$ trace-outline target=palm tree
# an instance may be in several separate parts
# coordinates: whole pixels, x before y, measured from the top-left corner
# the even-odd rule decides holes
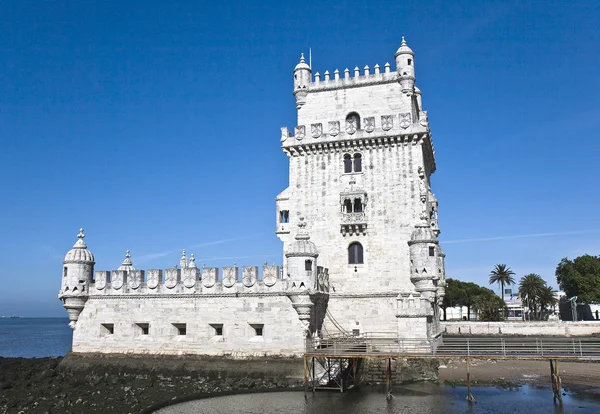
[[[546,309],[556,306],[557,300],[552,289],[552,287],[548,286],[544,286],[540,293],[538,297],[538,302],[540,307],[539,314],[539,319],[542,319],[543,314],[548,311]]]
[[[497,264],[494,269],[490,273],[489,284],[497,283],[501,285],[502,295],[502,299],[504,302],[504,285],[511,285],[515,283],[514,279],[512,276],[516,274],[508,267],[504,264]]]
[[[537,307],[539,304],[539,298],[546,286],[546,282],[539,275],[534,273],[530,273],[521,278],[519,285],[519,294],[523,300],[524,299],[527,298],[527,305],[534,316],[534,319],[537,315]]]

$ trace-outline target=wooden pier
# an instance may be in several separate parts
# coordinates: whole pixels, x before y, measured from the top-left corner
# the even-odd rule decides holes
[[[385,359],[385,376],[388,400],[392,395],[391,367],[393,359],[465,359],[467,386],[467,400],[471,402],[475,401],[471,391],[471,380],[470,367],[472,359],[525,360],[548,360],[550,365],[550,375],[554,401],[562,404],[562,386],[558,368],[558,361],[600,361],[600,338],[586,337],[448,337],[442,336],[429,340],[402,338],[383,333],[369,333],[356,336],[344,336],[325,338],[312,338],[307,340],[304,358],[304,372],[305,392],[321,389],[336,390],[343,392],[357,384],[361,362],[365,359]]]

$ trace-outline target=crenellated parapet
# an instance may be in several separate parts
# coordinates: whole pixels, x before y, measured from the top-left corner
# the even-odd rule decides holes
[[[398,82],[398,76],[397,72],[391,70],[391,66],[387,61],[382,70],[379,64],[375,64],[372,69],[367,64],[361,69],[357,66],[351,71],[348,67],[343,71],[343,75],[337,68],[331,73],[327,70],[322,75],[317,71],[312,80],[308,85],[308,92],[367,86],[371,85]]]
[[[240,269],[237,265],[222,268],[208,267],[199,268],[195,267],[139,270],[129,270],[97,271],[95,275],[95,282],[90,285],[90,296],[99,295],[139,295],[156,294],[160,295],[187,294],[205,294],[268,293],[284,291],[288,288],[288,281],[280,279],[280,266],[265,264],[262,268],[262,279],[259,278],[259,266],[244,266]]]

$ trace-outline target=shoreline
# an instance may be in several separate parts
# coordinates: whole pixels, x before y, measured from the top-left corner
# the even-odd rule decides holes
[[[138,369],[120,365],[115,360],[105,366],[99,365],[90,366],[80,370],[71,369],[63,362],[65,358],[0,358],[0,414],[11,413],[98,413],[114,412],[125,413],[150,413],[160,408],[173,403],[222,395],[256,392],[303,390],[302,380],[270,377],[229,376],[227,372],[218,373],[198,372],[184,364],[171,370],[157,369]],[[502,387],[512,387],[524,385],[546,388],[551,387],[548,361],[514,360],[476,360],[471,362],[471,382],[473,387],[493,386]],[[564,391],[600,395],[600,363],[580,362],[559,362],[559,369]],[[465,360],[441,361],[438,379],[429,382],[442,386],[466,386]],[[377,383],[369,386],[377,388]]]

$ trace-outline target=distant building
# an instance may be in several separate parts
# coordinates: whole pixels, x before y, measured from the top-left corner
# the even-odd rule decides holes
[[[283,267],[264,264],[260,278],[258,266],[234,266],[222,268],[198,267],[193,256],[188,258],[184,251],[177,265],[167,269],[138,270],[133,265],[129,251],[119,270],[94,272],[94,257],[85,244],[83,230],[64,261],[60,295],[74,328],[73,350],[77,352],[115,352],[226,355],[237,357],[261,355],[300,355],[307,337],[338,335],[360,335],[366,332],[383,332],[403,338],[431,338],[440,334],[439,307],[445,291],[444,255],[438,241],[438,203],[432,191],[430,178],[436,167],[427,114],[423,109],[421,92],[415,85],[415,56],[404,40],[394,56],[396,68],[393,72],[390,64],[313,74],[303,56],[294,70],[293,79],[298,121],[292,132],[286,127],[281,129],[281,148],[289,159],[289,186],[276,197],[276,233],[283,243]]]

